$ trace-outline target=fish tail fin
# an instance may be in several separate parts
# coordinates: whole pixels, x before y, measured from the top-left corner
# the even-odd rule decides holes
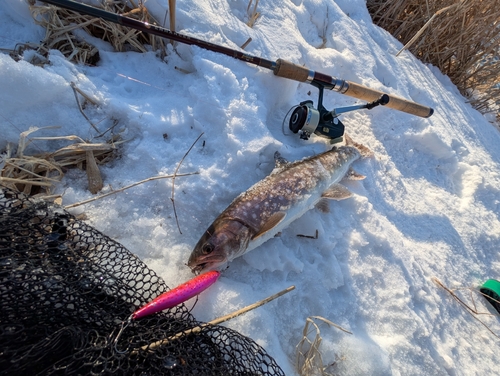
[[[361,144],[356,142],[346,133],[344,133],[344,137],[346,146],[351,146],[356,148],[360,153],[362,157],[371,157],[375,154],[369,148]]]

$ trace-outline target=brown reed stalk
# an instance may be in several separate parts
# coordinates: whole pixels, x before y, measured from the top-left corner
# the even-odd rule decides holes
[[[256,21],[259,17],[261,12],[257,12],[257,8],[259,1],[260,0],[256,0],[256,1],[252,10],[251,8],[253,1],[254,0],[250,0],[248,5],[247,7],[247,11],[248,19],[247,24],[249,27],[253,27]]]
[[[175,21],[176,11],[176,0],[170,0],[168,1],[169,9],[169,27],[171,31],[176,31],[176,25]]]
[[[500,114],[499,108],[500,102],[500,0],[428,0],[424,2],[417,0],[367,0],[367,6],[374,23],[388,31],[403,44],[407,44],[437,12],[438,13],[408,50],[425,63],[429,63],[437,67],[446,74],[475,108],[484,113],[494,111]]]

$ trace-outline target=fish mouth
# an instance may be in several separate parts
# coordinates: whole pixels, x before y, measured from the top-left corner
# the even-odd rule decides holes
[[[208,264],[209,263],[204,263],[193,266],[195,267],[190,266],[192,272],[197,275],[202,273],[202,271],[204,271]]]
[[[225,264],[228,258],[221,256],[214,256],[212,255],[208,257],[201,257],[194,261],[189,261],[187,266],[190,267],[192,272],[196,274],[201,274],[199,273],[212,270],[216,270]]]

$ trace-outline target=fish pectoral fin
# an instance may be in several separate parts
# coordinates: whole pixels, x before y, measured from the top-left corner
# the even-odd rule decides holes
[[[344,178],[346,180],[362,180],[366,178],[367,177],[361,174],[360,174],[350,167]]]
[[[277,150],[274,155],[275,167],[275,169],[279,169],[289,164],[290,162],[283,157],[281,155]]]
[[[252,238],[252,240],[254,240],[259,237],[263,235],[274,228],[285,218],[286,214],[285,212],[279,211],[281,212],[274,213],[261,228]]]
[[[329,188],[323,193],[321,197],[325,199],[337,200],[341,200],[346,199],[352,196],[352,193],[344,186],[340,184],[335,184]]]
[[[323,213],[330,213],[329,200],[325,198],[321,198],[315,206],[317,209]]]
[[[346,199],[352,196],[352,193],[344,186],[340,184],[335,184],[327,189],[322,195],[320,199],[315,206],[319,210],[324,213],[330,213],[329,200],[341,200]]]

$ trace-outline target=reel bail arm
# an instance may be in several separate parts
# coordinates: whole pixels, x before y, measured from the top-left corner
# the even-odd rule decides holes
[[[390,100],[389,96],[387,94],[383,94],[380,98],[372,102],[361,105],[357,105],[337,108],[323,115],[323,120],[327,121],[343,113],[344,113],[360,109],[366,109],[370,110],[379,105],[384,105],[384,106],[388,104]]]

